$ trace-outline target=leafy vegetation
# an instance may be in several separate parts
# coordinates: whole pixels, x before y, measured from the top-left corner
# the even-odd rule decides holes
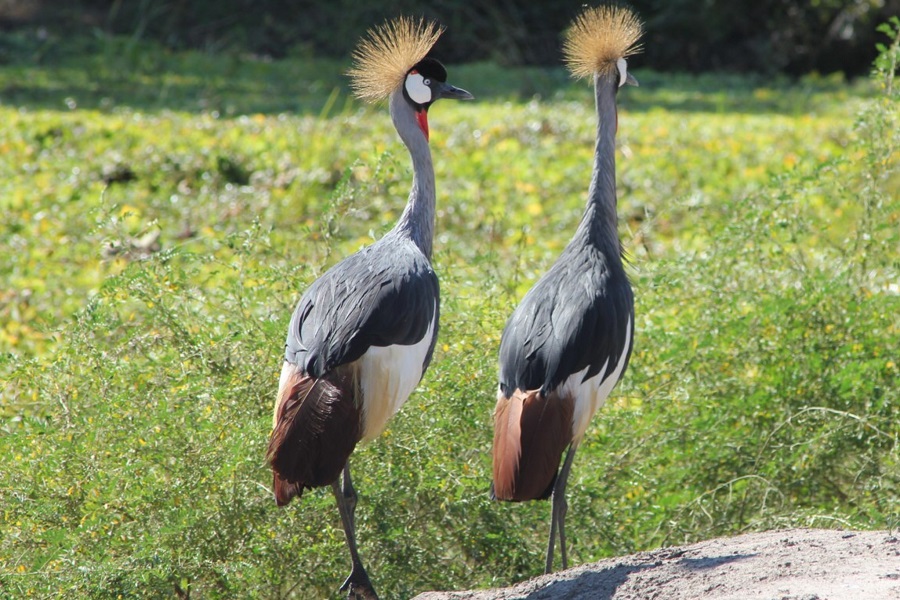
[[[170,53],[129,40],[106,40],[109,61],[77,49],[48,61],[0,67],[0,255],[0,456],[0,590],[4,597],[333,597],[348,567],[339,519],[328,490],[309,493],[286,509],[274,508],[264,454],[286,323],[301,290],[328,266],[388,230],[401,211],[409,185],[409,164],[383,107],[364,108],[348,99],[336,63],[303,60],[264,63],[245,58]],[[642,87],[622,91],[618,140],[621,228],[637,295],[636,350],[629,370],[607,407],[596,416],[573,467],[568,528],[574,563],[665,544],[776,526],[896,528],[900,519],[900,359],[900,184],[896,72],[900,23],[893,21],[870,84],[809,77],[796,84],[750,78],[665,76],[637,71]],[[423,590],[506,584],[540,572],[549,515],[547,503],[495,504],[487,496],[497,346],[505,317],[566,243],[582,213],[593,147],[594,115],[589,89],[552,70],[509,70],[483,64],[450,69],[452,81],[479,96],[475,104],[437,104],[431,114],[439,199],[435,264],[443,289],[442,327],[435,359],[422,384],[381,439],[354,453],[361,552],[384,597],[407,597]]]

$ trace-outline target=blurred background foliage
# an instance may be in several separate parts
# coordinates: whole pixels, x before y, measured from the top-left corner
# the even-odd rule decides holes
[[[334,598],[348,565],[340,522],[329,491],[317,489],[283,511],[273,504],[264,454],[287,319],[301,291],[330,265],[388,231],[403,208],[410,180],[408,159],[383,106],[362,106],[346,94],[347,49],[380,11],[339,2],[319,9],[284,3],[82,2],[0,0],[6,30],[0,44],[0,457],[0,598]],[[639,88],[622,89],[617,147],[620,229],[637,297],[635,354],[625,378],[593,422],[573,468],[568,528],[573,563],[744,531],[801,526],[896,530],[900,524],[900,94],[895,78],[900,57],[900,20],[881,25],[876,46],[856,42],[888,5],[820,3],[745,11],[801,20],[807,34],[842,17],[860,54],[879,57],[847,70],[870,78],[789,74],[819,67],[822,56],[852,57],[835,38],[817,40],[804,55],[791,28],[711,4],[676,2],[640,10],[652,27],[697,27],[692,33],[648,33]],[[491,422],[500,332],[510,310],[559,253],[581,216],[593,152],[595,112],[588,86],[571,80],[559,65],[557,29],[578,6],[566,4],[537,18],[538,6],[467,9],[448,1],[430,11],[450,27],[440,54],[451,59],[487,58],[451,68],[452,81],[476,93],[477,102],[438,104],[431,115],[439,203],[435,263],[442,285],[442,324],[435,362],[383,437],[353,454],[362,554],[383,597],[408,597],[420,591],[508,584],[541,572],[548,504],[501,504],[489,501]],[[761,73],[664,73],[656,69],[759,68]],[[738,24],[767,40],[754,48],[751,38],[727,35]],[[793,45],[778,52],[770,42],[776,33]]]
[[[294,55],[340,58],[348,56],[356,40],[371,24],[401,12],[436,18],[449,28],[435,51],[451,63],[492,60],[510,66],[559,64],[559,34],[584,3],[580,0],[539,0],[530,2],[459,0],[399,0],[388,4],[337,0],[327,2],[304,0],[221,0],[214,2],[183,0],[0,0],[0,23],[7,27],[36,23],[58,33],[91,30],[157,40],[174,49],[240,50],[277,58]],[[900,0],[737,0],[723,3],[710,0],[635,0],[631,3],[646,21],[645,53],[634,64],[662,71],[690,71],[723,70],[794,74],[843,72],[850,76],[865,73],[875,55],[876,26],[892,15],[900,14]]]

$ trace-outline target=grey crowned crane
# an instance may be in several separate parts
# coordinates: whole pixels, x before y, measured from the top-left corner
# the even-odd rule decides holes
[[[617,226],[615,171],[616,99],[619,88],[626,83],[638,84],[627,70],[626,57],[636,52],[643,25],[628,8],[602,7],[582,11],[566,34],[564,49],[567,63],[574,76],[593,78],[598,122],[593,170],[585,212],[574,236],[553,266],[528,292],[508,320],[501,338],[498,400],[494,414],[493,469],[492,496],[501,501],[522,501],[552,498],[551,526],[546,558],[546,573],[552,570],[555,539],[558,530],[562,567],[567,568],[565,536],[566,486],[573,459],[593,414],[601,407],[627,367],[632,348],[634,318],[632,290],[624,268]],[[560,469],[561,455],[569,448]]]
[[[427,110],[439,98],[472,99],[469,93],[446,83],[447,71],[436,59],[425,57],[444,29],[434,23],[401,17],[370,30],[354,51],[354,64],[349,73],[356,96],[371,103],[388,97],[393,124],[409,151],[415,173],[407,204],[396,226],[375,243],[342,260],[309,286],[302,296],[290,320],[267,457],[273,471],[275,501],[281,507],[306,489],[330,485],[338,506],[352,562],[352,571],[340,590],[348,592],[348,598],[377,598],[356,548],[354,514],[357,496],[352,484],[348,459],[358,442],[375,439],[419,383],[431,360],[438,332],[439,308],[439,282],[430,264],[435,214],[435,177],[428,140]]]

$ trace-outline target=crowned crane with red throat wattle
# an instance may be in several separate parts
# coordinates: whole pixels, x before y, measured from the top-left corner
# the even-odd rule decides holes
[[[615,174],[616,96],[621,85],[638,83],[627,70],[626,57],[634,53],[643,26],[630,10],[613,6],[583,10],[567,33],[564,48],[568,65],[575,76],[593,78],[598,122],[593,170],[585,212],[574,236],[553,266],[528,292],[508,320],[501,339],[498,399],[494,414],[493,473],[492,495],[498,500],[521,501],[552,498],[552,515],[545,570],[552,571],[555,538],[558,531],[563,570],[567,567],[565,528],[566,503],[565,489],[574,456],[593,414],[601,407],[627,367],[632,348],[634,318],[632,290],[623,265],[621,244],[618,236]]]
[[[396,226],[378,241],[336,264],[305,291],[290,320],[267,457],[274,474],[274,493],[277,504],[283,506],[306,489],[330,485],[336,499],[352,561],[352,571],[341,589],[348,591],[348,598],[377,598],[356,549],[354,516],[357,497],[351,481],[348,459],[358,442],[375,439],[417,386],[431,360],[438,332],[439,310],[439,282],[431,266],[435,208],[435,177],[429,145],[428,108],[439,98],[472,99],[471,94],[447,83],[447,70],[435,59],[426,56],[444,29],[434,23],[401,17],[371,30],[354,52],[355,62],[349,73],[356,96],[371,103],[388,97],[391,118],[412,159],[413,181],[407,204]]]

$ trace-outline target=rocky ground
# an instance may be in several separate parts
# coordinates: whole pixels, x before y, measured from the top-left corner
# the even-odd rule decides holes
[[[602,561],[543,576],[503,589],[423,593],[414,600],[509,600],[513,599],[620,600],[736,600],[740,599],[783,600],[900,600],[900,533],[881,531],[847,531],[796,529],[742,535],[737,537],[714,539],[687,546],[666,548]]]

